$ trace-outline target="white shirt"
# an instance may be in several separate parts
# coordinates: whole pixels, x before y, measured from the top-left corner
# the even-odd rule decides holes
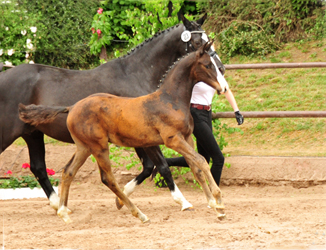
[[[199,82],[195,84],[195,85],[192,92],[191,101],[189,101],[193,104],[207,105],[211,105],[214,95],[216,92],[216,90],[210,86],[203,82]]]

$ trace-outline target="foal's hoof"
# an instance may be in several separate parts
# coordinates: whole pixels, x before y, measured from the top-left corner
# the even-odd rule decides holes
[[[124,205],[124,204],[117,196],[115,202],[116,200],[116,206],[119,211]]]
[[[150,219],[144,214],[140,212],[138,213],[138,217],[142,222],[143,223],[150,223]]]
[[[216,209],[217,215],[217,217],[220,221],[225,219],[226,215],[224,211],[224,209]]]
[[[145,220],[147,221],[143,221],[143,224],[150,224],[151,223],[150,219]]]
[[[67,214],[63,215],[59,214],[57,215],[67,224],[69,224],[73,222]]]
[[[188,207],[190,208],[186,208],[181,211],[195,211],[194,207]]]
[[[224,220],[226,217],[226,215],[224,214],[219,214],[217,217],[220,221]]]

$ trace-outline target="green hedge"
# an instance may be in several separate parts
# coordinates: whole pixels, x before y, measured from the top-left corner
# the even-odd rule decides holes
[[[219,43],[219,51],[229,58],[238,54],[250,56],[265,55],[279,48],[284,43],[304,39],[319,39],[326,36],[325,29],[326,25],[325,6],[326,2],[322,0],[224,0],[216,0],[208,2],[202,2],[198,4],[198,8],[202,11],[207,11],[210,17],[208,24],[209,29],[213,31],[213,35]]]
[[[94,15],[100,4],[98,0],[62,0],[58,1],[50,0],[5,0],[1,5],[0,15],[4,17],[0,25],[0,47],[3,51],[3,55],[0,56],[0,60],[5,61],[10,61],[15,65],[31,61],[44,64],[73,69],[88,68],[98,61],[97,57],[90,54],[89,42],[91,22]],[[12,49],[16,52],[12,55],[8,55],[7,51]],[[29,27],[36,27],[37,31],[34,34]],[[27,47],[27,39],[30,39],[32,46]],[[26,51],[29,55],[27,60],[25,59]]]
[[[0,62],[8,62],[14,65],[33,62],[74,69],[84,69],[91,68],[99,64],[99,54],[103,46],[110,52],[114,52],[116,57],[138,44],[158,31],[174,25],[179,22],[176,16],[177,12],[181,7],[189,19],[200,16],[206,11],[210,16],[204,26],[205,29],[211,31],[211,36],[217,41],[219,54],[223,57],[223,61],[227,64],[228,58],[236,55],[263,56],[281,47],[283,43],[301,39],[319,39],[326,36],[325,28],[326,24],[325,6],[326,0],[223,0],[206,1],[160,0],[145,1],[127,0],[108,0],[104,1],[92,0],[3,0],[0,5]],[[98,13],[99,7],[103,9],[102,15]],[[96,31],[101,30],[100,36]],[[37,31],[33,32],[36,26]]]

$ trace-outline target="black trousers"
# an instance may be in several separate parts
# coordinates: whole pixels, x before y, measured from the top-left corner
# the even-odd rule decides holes
[[[202,155],[206,160],[209,164],[211,158],[212,162],[211,172],[214,179],[218,186],[220,184],[220,180],[225,159],[220,149],[212,132],[212,111],[200,110],[191,107],[191,113],[194,120],[194,129],[193,133],[197,141],[197,145],[198,153]],[[174,158],[166,158],[167,162],[169,166],[178,166],[189,167],[183,156]]]

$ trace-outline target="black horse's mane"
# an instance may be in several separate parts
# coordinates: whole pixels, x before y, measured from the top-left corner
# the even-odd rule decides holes
[[[124,55],[119,57],[120,58],[112,59],[114,60],[119,59],[123,59],[134,53],[146,44],[153,40],[155,38],[159,37],[161,35],[171,31],[172,30],[180,26],[180,24],[175,24],[177,25],[168,28],[162,31],[157,32],[155,35],[150,38],[146,39],[145,41],[133,48]],[[58,68],[57,67],[49,65],[37,64],[33,64],[36,65],[42,65],[43,67],[56,68]],[[109,62],[111,61],[106,62],[108,63]],[[102,65],[105,65],[106,63],[105,64]],[[71,70],[70,68],[69,70]],[[74,71],[73,69],[72,71]],[[78,71],[77,69],[76,71]],[[1,71],[0,73],[2,73]]]
[[[155,38],[156,38],[163,34],[167,33],[176,28],[180,26],[180,24],[175,24],[177,25],[168,28],[162,31],[158,31],[158,32],[154,34],[155,35],[147,39],[140,44],[139,44],[135,47],[133,48],[124,55],[118,58],[124,58],[130,55],[135,52],[143,46],[151,41]]]

